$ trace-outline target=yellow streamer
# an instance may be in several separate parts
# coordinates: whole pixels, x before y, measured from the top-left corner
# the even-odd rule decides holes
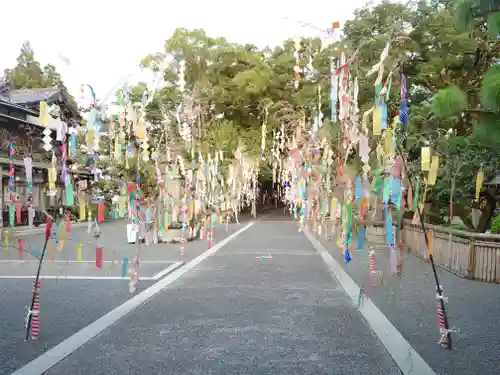
[[[434,234],[432,230],[428,230],[428,254],[431,255],[433,254],[433,250]]]
[[[83,244],[78,244],[77,247],[77,261],[78,263],[82,263]]]
[[[55,247],[53,242],[51,242],[50,245],[50,252],[51,262],[54,263],[55,261]]]
[[[480,193],[483,186],[484,177],[484,173],[482,169],[477,173],[476,182],[476,200],[479,200]]]
[[[381,112],[380,107],[376,107],[373,112],[373,118],[372,116],[373,126],[373,134],[376,135],[380,135],[381,133],[382,126],[381,121]]]
[[[428,177],[428,185],[430,186],[434,186],[436,182],[439,165],[439,156],[432,156],[431,164],[430,165],[430,169]]]
[[[9,233],[8,231],[4,231],[3,233],[4,237],[4,251],[7,252],[9,251]]]
[[[430,147],[422,147],[421,152],[421,170],[424,172],[428,172],[430,169],[430,156],[431,152]]]
[[[48,170],[49,190],[51,191],[56,189],[56,185],[55,185],[57,177],[57,173],[55,168],[53,167],[52,167],[48,169]]]
[[[49,124],[49,109],[47,104],[45,101],[41,101],[39,105],[39,116],[40,124],[43,126],[47,127]]]
[[[80,198],[79,203],[79,219],[80,221],[84,221],[86,218],[86,207],[84,199]]]

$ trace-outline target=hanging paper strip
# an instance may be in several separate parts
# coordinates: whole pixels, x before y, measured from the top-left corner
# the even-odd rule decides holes
[[[484,178],[484,173],[482,169],[477,173],[476,182],[476,192],[475,196],[476,200],[479,200],[480,193],[482,189]]]
[[[50,249],[49,247],[51,262],[54,263],[55,261],[55,246],[54,242],[50,242]]]
[[[4,231],[3,233],[4,237],[4,251],[7,252],[9,251],[9,233],[8,231]]]
[[[24,246],[23,239],[18,239],[19,258],[21,261],[23,258]]]
[[[102,223],[104,220],[104,201],[103,203],[102,201],[98,203],[98,208],[97,219],[99,223]]]
[[[402,195],[402,191],[401,180],[396,178],[392,178],[391,195],[391,201],[399,211]]]
[[[53,191],[56,189],[56,185],[57,173],[55,168],[53,167],[52,167],[48,169],[49,191]]]
[[[102,268],[103,254],[103,248],[101,247],[96,247],[96,267],[100,269]]]
[[[79,219],[80,221],[84,221],[86,218],[86,206],[85,202],[84,197],[80,197],[79,200]]]
[[[9,222],[11,227],[14,227],[15,219],[15,206],[14,204],[10,204],[9,207]]]
[[[391,179],[388,177],[387,176],[384,180],[383,196],[383,200],[386,204],[389,201],[391,192]]]
[[[423,172],[427,172],[430,170],[430,166],[431,152],[430,147],[422,147],[421,150],[421,169]]]
[[[66,205],[72,207],[73,207],[75,203],[74,200],[74,189],[72,183],[68,182],[65,187],[66,195]]]
[[[9,149],[10,166],[9,177],[9,195],[10,199],[9,212],[9,218],[10,226],[14,228],[15,199],[14,195],[15,191],[15,170],[14,161],[15,151],[15,147],[13,143],[11,143]]]
[[[20,225],[21,223],[21,205],[19,202],[15,204],[16,214],[16,219],[17,225]]]
[[[428,176],[428,180],[427,182],[428,186],[433,186],[436,184],[437,176],[439,165],[439,156],[432,156],[431,161],[430,168]]]
[[[128,258],[126,255],[123,259],[122,264],[122,278],[125,278],[127,273],[128,259]]]
[[[360,224],[360,227],[358,232],[357,241],[357,250],[359,251],[363,249],[364,248],[365,234],[365,228],[363,224]]]
[[[77,151],[77,143],[76,130],[73,126],[71,129],[70,127],[70,133],[69,146],[70,144],[69,151],[71,156],[72,156],[76,155]]]
[[[77,261],[78,263],[82,263],[83,253],[83,244],[78,244],[77,247]]]
[[[388,205],[386,202],[384,209],[385,219],[386,239],[386,243],[387,245],[391,245],[392,243],[392,218],[389,213]]]

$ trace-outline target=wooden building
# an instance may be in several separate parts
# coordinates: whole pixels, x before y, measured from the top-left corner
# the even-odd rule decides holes
[[[52,143],[53,149],[48,153],[43,147],[43,132],[46,128],[40,123],[39,116],[40,102],[44,101],[49,105],[56,105],[59,110],[59,120],[69,127],[74,126],[79,126],[80,118],[76,106],[69,99],[63,87],[57,87],[42,89],[29,89],[11,90],[7,82],[0,82],[0,177],[0,213],[0,228],[9,222],[8,203],[10,199],[9,180],[10,161],[9,154],[9,148],[10,144],[15,144],[15,156],[13,160],[15,167],[15,197],[22,207],[22,225],[27,225],[27,210],[26,175],[24,165],[24,158],[31,155],[33,168],[32,191],[32,204],[35,209],[35,222],[43,219],[41,211],[57,203],[58,197],[49,198],[47,194],[48,170],[51,166],[52,150],[57,154],[59,160],[61,153],[61,142],[56,142],[56,127],[49,122],[48,128],[52,131]],[[55,169],[61,170],[60,164]],[[79,173],[75,177],[80,177]]]

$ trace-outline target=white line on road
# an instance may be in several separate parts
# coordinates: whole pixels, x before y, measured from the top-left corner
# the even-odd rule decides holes
[[[71,260],[65,260],[55,261],[47,260],[42,263],[66,264],[71,263],[69,264],[80,263],[95,264],[95,260],[87,260],[83,261]],[[0,260],[0,264],[2,263],[13,264],[34,263],[38,264],[40,262],[37,260]],[[141,260],[140,263],[143,264],[168,264],[175,263],[178,261],[160,260],[156,261],[152,260],[149,261],[145,260]],[[110,263],[114,261],[103,261],[103,263]]]
[[[166,275],[172,272],[172,270],[173,270],[179,267],[185,263],[181,261],[175,263],[163,270],[156,274],[152,277],[153,280],[157,280]]]
[[[184,266],[171,273],[147,289],[140,293],[68,338],[10,375],[41,375],[96,336],[108,327],[160,292],[169,285],[178,279],[228,243],[240,234],[250,228],[255,222],[250,223],[216,244],[211,248],[192,260]]]
[[[128,277],[112,276],[78,276],[60,275],[56,276],[50,275],[42,275],[38,278],[49,280],[127,280],[128,282],[129,278]],[[178,268],[185,263],[181,261],[177,261],[179,262],[174,262],[168,267],[154,275],[150,277],[140,277],[140,280],[146,281],[150,281],[157,280]],[[33,275],[25,276],[23,275],[0,275],[0,279],[33,279],[36,277]]]
[[[378,337],[401,370],[406,375],[436,375],[432,369],[393,325],[369,298],[365,298],[364,302],[359,306],[359,310],[369,325]],[[360,289],[353,279],[346,273],[338,262],[334,259],[320,242],[309,232],[304,230],[305,235],[322,258],[330,271],[342,287],[355,306],[357,306],[359,297]]]

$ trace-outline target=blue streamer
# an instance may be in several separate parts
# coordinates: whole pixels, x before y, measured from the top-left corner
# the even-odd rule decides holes
[[[362,196],[362,180],[360,176],[357,176],[355,182],[355,199],[357,200],[361,200]]]
[[[363,226],[361,226],[358,233],[357,244],[357,250],[359,251],[363,250],[364,246],[365,236],[365,227]]]
[[[75,155],[77,152],[76,142],[77,143],[76,133],[71,133],[70,138],[70,153],[71,155]]]
[[[350,262],[352,259],[351,255],[350,254],[349,249],[347,246],[345,253],[345,262],[346,264]]]
[[[393,178],[392,181],[392,185],[391,200],[398,208],[401,198],[402,188],[401,184],[401,180],[397,178]]]
[[[380,106],[381,112],[381,129],[387,129],[388,119],[388,112],[387,105],[386,103],[382,103]]]
[[[122,264],[122,278],[125,278],[127,273],[128,258],[126,255],[123,259]]]
[[[386,244],[388,245],[392,245],[392,240],[393,242],[392,235],[392,219],[389,214],[388,208],[388,204],[386,202],[384,210],[385,218],[386,240]]]

